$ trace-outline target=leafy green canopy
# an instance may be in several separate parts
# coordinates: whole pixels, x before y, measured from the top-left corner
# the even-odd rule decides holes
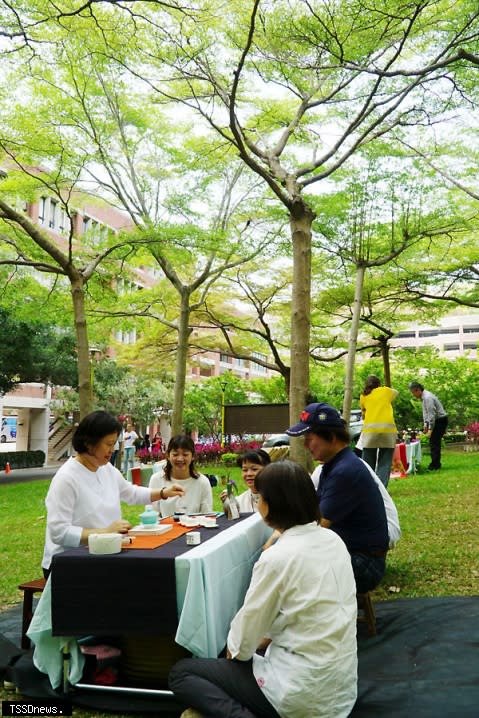
[[[20,320],[3,308],[0,308],[0,321],[2,328],[2,340],[0,344],[0,392],[5,393],[14,387],[17,383],[30,381],[41,382],[51,382],[55,384],[76,386],[77,382],[75,344],[74,338],[71,333],[60,331],[54,326]]]

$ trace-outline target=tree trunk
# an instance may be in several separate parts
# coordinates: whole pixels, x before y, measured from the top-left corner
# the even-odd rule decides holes
[[[365,273],[365,266],[360,265],[357,267],[355,291],[353,305],[352,321],[349,336],[344,395],[342,414],[347,424],[349,421],[353,395],[353,388],[355,361],[359,323],[362,305],[362,295]]]
[[[187,363],[188,355],[189,337],[191,332],[189,324],[190,316],[189,298],[189,293],[184,287],[180,293],[180,310],[178,326],[178,345],[176,355],[176,373],[174,390],[172,420],[171,423],[172,436],[176,435],[182,432],[183,426],[183,413]]]
[[[302,201],[298,201],[290,215],[290,224],[292,237],[293,257],[292,307],[291,316],[291,350],[289,404],[291,425],[297,422],[301,412],[304,408],[309,390],[310,374],[309,370],[310,346],[311,284],[311,247],[313,212]],[[291,440],[290,457],[308,469],[311,463],[309,452],[305,449],[302,438]]]
[[[81,419],[91,412],[93,404],[91,376],[91,359],[89,353],[89,346],[85,308],[84,280],[80,275],[78,277],[70,278],[77,347],[78,365],[78,381],[80,412]]]
[[[380,342],[381,354],[383,363],[384,381],[385,386],[391,387],[391,378],[390,355],[390,349],[388,341],[388,337],[381,337]]]

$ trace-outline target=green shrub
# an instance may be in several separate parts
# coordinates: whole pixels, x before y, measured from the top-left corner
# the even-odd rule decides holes
[[[229,452],[231,453],[225,452],[221,457],[221,463],[222,463],[227,466],[236,466],[236,463],[238,459],[238,454]]]
[[[463,443],[466,439],[466,435],[464,431],[460,431],[456,432],[449,432],[444,435],[444,441],[446,444],[457,443]]]
[[[43,466],[45,462],[45,453],[40,450],[35,450],[33,451],[17,451],[7,452],[0,454],[0,470],[4,470],[7,463],[9,464],[11,469],[17,469],[39,467]]]

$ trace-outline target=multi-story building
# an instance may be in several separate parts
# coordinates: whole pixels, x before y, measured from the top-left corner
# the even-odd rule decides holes
[[[426,346],[432,346],[437,348],[439,352],[449,358],[461,356],[467,356],[474,360],[478,357],[479,327],[479,312],[466,314],[455,312],[443,317],[435,323],[427,324],[420,324],[404,328],[391,340],[391,346],[420,348]]]
[[[47,453],[47,438],[50,414],[51,389],[47,386],[22,385],[0,399],[0,414],[14,412],[18,415],[20,430],[17,439],[17,449],[40,448]],[[74,242],[89,244],[93,249],[110,235],[134,228],[134,224],[127,215],[100,198],[81,192],[74,192],[69,198],[72,216]],[[22,211],[36,224],[40,225],[63,250],[67,249],[68,236],[70,231],[70,222],[59,199],[46,194],[31,202],[26,202],[21,199],[15,201],[16,209]],[[211,376],[219,376],[227,370],[243,378],[250,378],[269,375],[268,370],[256,362],[233,358],[216,351],[194,356],[188,374],[194,379]],[[119,279],[115,286],[119,294],[129,291],[135,286],[139,289],[154,286],[158,279],[159,270],[147,267],[136,267],[129,272],[129,276]],[[118,329],[114,330],[114,341],[124,344],[134,344],[137,338],[135,328],[126,330]],[[0,177],[7,173],[0,168]],[[258,354],[258,358],[265,359],[263,355]]]
[[[194,379],[207,378],[221,375],[228,371],[243,379],[264,378],[269,378],[272,374],[271,370],[261,364],[256,362],[252,359],[249,360],[235,357],[218,351],[209,351],[193,355],[190,369],[190,376]],[[265,362],[267,361],[267,356],[258,352],[253,352],[253,356]]]

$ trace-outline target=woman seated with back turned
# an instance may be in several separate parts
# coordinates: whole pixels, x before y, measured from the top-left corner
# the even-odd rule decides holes
[[[72,444],[76,452],[56,473],[52,480],[46,497],[47,517],[46,539],[42,564],[45,577],[49,575],[52,556],[64,550],[86,544],[91,533],[126,533],[132,525],[121,517],[121,502],[133,505],[145,505],[160,498],[161,491],[133,485],[109,462],[123,426],[115,417],[104,411],[95,411],[83,418],[74,432]],[[168,497],[184,493],[181,487],[171,485],[168,490]]]
[[[188,435],[178,435],[170,439],[166,453],[166,460],[160,470],[152,475],[149,483],[150,489],[160,489],[162,499],[153,507],[159,510],[162,517],[172,516],[176,512],[191,514],[212,512],[213,504],[211,485],[207,477],[197,471],[194,464],[195,452],[195,446],[193,440]],[[171,493],[171,486],[183,489],[181,495]]]
[[[259,493],[259,512],[267,524],[280,532],[280,537],[272,547],[262,553],[254,567],[251,582],[242,607],[233,619],[227,639],[227,658],[190,658],[179,661],[170,672],[169,685],[180,705],[192,707],[184,711],[182,718],[331,718],[347,718],[355,702],[357,691],[356,605],[356,587],[349,554],[343,542],[334,532],[319,525],[319,507],[310,475],[301,467],[289,460],[267,465],[256,477],[256,487]]]

